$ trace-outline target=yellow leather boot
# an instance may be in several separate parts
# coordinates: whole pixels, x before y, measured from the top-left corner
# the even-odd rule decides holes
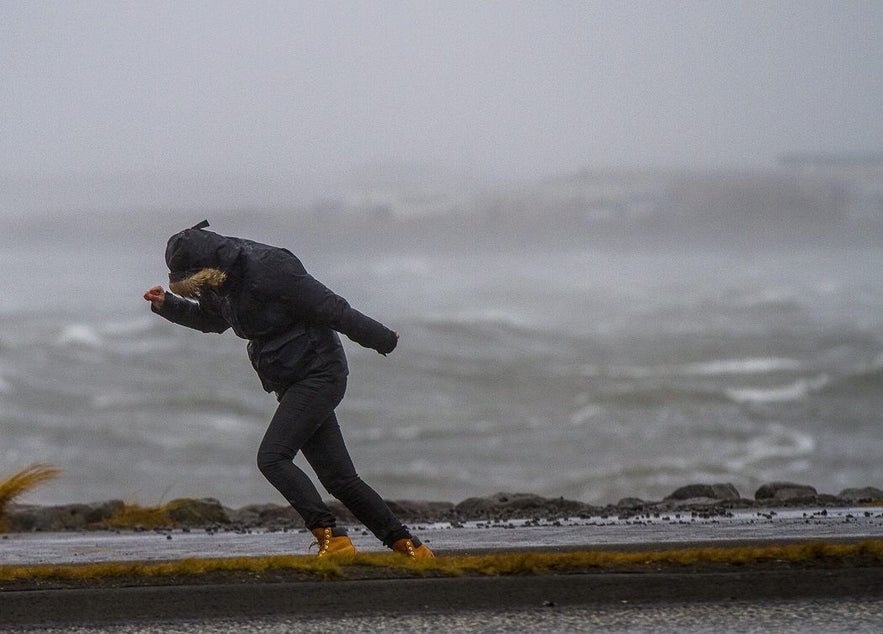
[[[319,548],[318,557],[342,555],[352,555],[356,554],[356,550],[352,542],[348,536],[344,535],[333,535],[333,529],[329,527],[312,529],[312,533],[316,539],[315,543]]]
[[[412,560],[434,559],[435,555],[426,545],[415,539],[404,538],[395,541],[392,545],[393,550],[398,553],[408,556]],[[415,546],[415,540],[418,544]]]

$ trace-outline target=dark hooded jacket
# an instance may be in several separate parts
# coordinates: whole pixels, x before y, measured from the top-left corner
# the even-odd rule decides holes
[[[238,238],[224,236],[199,228],[183,230],[169,239],[165,255],[171,279],[179,279],[206,268],[218,269],[226,274],[226,280],[217,288],[203,288],[195,301],[168,293],[162,308],[156,312],[170,321],[205,332],[221,333],[230,328],[240,337],[248,340],[248,354],[265,390],[280,395],[291,385],[311,375],[345,376],[348,371],[345,354],[337,331],[361,345],[384,354],[391,352],[398,344],[395,332],[352,308],[347,302],[308,274],[300,260],[288,250]]]

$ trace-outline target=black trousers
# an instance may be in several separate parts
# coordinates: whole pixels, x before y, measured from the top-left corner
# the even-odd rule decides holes
[[[388,546],[398,539],[411,537],[408,530],[392,513],[381,497],[358,476],[344,442],[334,410],[342,399],[346,388],[346,378],[322,375],[310,377],[289,387],[282,397],[258,450],[257,463],[261,472],[303,518],[307,528],[335,527],[336,520],[307,474],[291,461],[300,450],[327,491],[345,505],[347,509],[379,539]]]

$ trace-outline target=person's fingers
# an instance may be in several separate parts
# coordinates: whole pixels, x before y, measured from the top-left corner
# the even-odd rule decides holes
[[[144,293],[144,299],[151,302],[155,307],[160,308],[163,303],[164,303],[165,293],[164,289],[160,286],[155,286]]]

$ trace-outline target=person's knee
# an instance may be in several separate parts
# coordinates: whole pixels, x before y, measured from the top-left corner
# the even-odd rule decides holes
[[[283,464],[293,459],[285,454],[268,450],[262,449],[258,451],[256,460],[258,469],[265,477],[269,477]]]
[[[321,479],[322,484],[331,495],[338,499],[346,498],[347,493],[357,488],[361,481],[358,475],[354,474],[347,474],[345,475],[337,474],[332,475]]]

